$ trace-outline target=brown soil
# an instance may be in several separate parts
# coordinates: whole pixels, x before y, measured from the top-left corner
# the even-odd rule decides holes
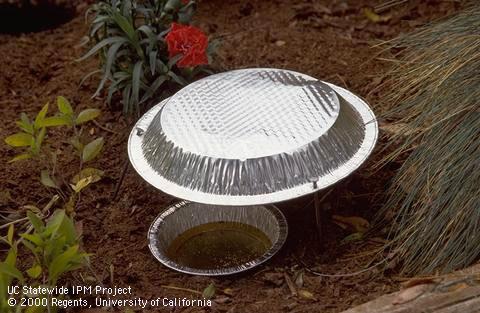
[[[147,246],[146,233],[155,216],[167,205],[177,200],[155,189],[142,180],[132,169],[128,170],[116,201],[110,200],[127,158],[126,142],[130,125],[120,113],[104,106],[101,99],[91,99],[97,81],[90,80],[80,88],[78,83],[86,73],[96,69],[96,61],[74,62],[85,50],[77,45],[86,32],[83,16],[86,5],[77,7],[77,18],[55,29],[24,35],[0,35],[0,53],[2,60],[0,71],[0,106],[2,121],[0,137],[4,138],[16,130],[14,122],[22,111],[32,116],[47,102],[54,102],[56,95],[63,95],[79,108],[100,106],[104,112],[99,121],[103,126],[113,129],[115,134],[93,126],[91,131],[106,138],[105,152],[95,166],[106,171],[106,177],[83,194],[77,210],[77,220],[82,222],[85,249],[93,254],[92,267],[99,280],[106,285],[132,286],[134,297],[150,298],[165,297],[199,297],[192,293],[162,287],[166,285],[201,291],[211,283],[215,284],[218,293],[212,308],[176,308],[170,312],[338,312],[397,289],[398,283],[380,268],[350,277],[323,277],[305,271],[302,288],[312,293],[315,299],[304,299],[291,293],[284,276],[292,277],[306,266],[320,272],[332,274],[353,273],[373,264],[370,255],[379,245],[377,238],[342,244],[341,240],[352,232],[338,227],[327,218],[322,248],[317,240],[311,197],[280,204],[289,221],[290,233],[285,247],[268,263],[244,274],[222,278],[195,277],[174,272],[159,264],[151,255]],[[364,97],[379,83],[378,75],[386,70],[387,65],[373,58],[376,51],[370,45],[410,30],[416,26],[454,12],[460,5],[453,1],[410,1],[382,14],[388,20],[376,23],[369,21],[361,11],[362,7],[376,5],[384,1],[353,0],[349,1],[268,0],[234,1],[210,0],[200,2],[196,23],[214,37],[223,39],[218,58],[221,67],[228,69],[247,67],[273,67],[293,69],[346,87]],[[370,221],[381,202],[381,197],[392,174],[391,169],[374,172],[370,166],[381,157],[378,152],[365,167],[331,189],[322,203],[327,213],[363,217]],[[17,152],[2,144],[0,148],[2,195],[9,193],[11,198],[1,197],[1,210],[16,208],[28,204],[44,205],[52,196],[38,182],[39,169],[29,162],[6,164]],[[373,106],[381,104],[376,93],[366,97]],[[75,171],[77,164],[64,164],[67,172]],[[72,283],[81,284],[78,274]],[[66,155],[67,162],[74,159]]]

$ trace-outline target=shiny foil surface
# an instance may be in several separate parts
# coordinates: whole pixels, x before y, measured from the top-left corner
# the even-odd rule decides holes
[[[177,271],[189,274],[211,276],[227,275],[241,272],[249,269],[261,264],[269,259],[281,248],[285,241],[288,233],[288,227],[284,216],[279,209],[272,205],[263,206],[263,205],[245,207],[239,206],[223,206],[199,204],[186,201],[182,201],[169,207],[158,216],[151,225],[148,234],[149,248],[156,259],[166,266]],[[196,226],[213,222],[237,222],[253,226],[262,231],[270,240],[272,245],[265,254],[255,259],[238,266],[219,269],[195,269],[184,266],[173,261],[167,257],[166,251],[173,240],[183,232]]]
[[[243,69],[213,75],[188,85],[173,96],[154,107],[138,121],[130,136],[129,143],[129,155],[134,168],[146,181],[165,192],[182,199],[203,203],[223,205],[252,205],[279,202],[311,193],[328,186],[347,176],[361,165],[372,151],[377,139],[378,129],[374,114],[365,102],[345,89],[296,72],[274,69]]]

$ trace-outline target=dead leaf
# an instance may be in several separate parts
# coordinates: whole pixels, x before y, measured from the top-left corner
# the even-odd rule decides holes
[[[363,14],[371,21],[375,23],[384,22],[390,21],[391,17],[390,15],[386,15],[382,16],[376,13],[370,8],[364,8],[363,10]]]
[[[216,289],[214,284],[212,283],[211,283],[203,290],[202,296],[206,299],[210,299],[214,297],[215,295]]]
[[[82,236],[83,234],[83,221],[77,221],[79,222],[75,222],[74,226],[78,237]]]
[[[407,289],[403,290],[396,296],[392,302],[393,305],[403,304],[404,303],[412,301],[416,299],[431,289],[433,285],[431,284],[420,284]]]
[[[225,296],[219,296],[215,298],[214,302],[215,302],[219,304],[223,304],[231,302],[231,299],[229,297]]]
[[[281,286],[283,284],[284,278],[283,274],[281,273],[265,273],[264,276],[264,281],[271,283],[277,286]]]
[[[0,191],[0,205],[5,205],[9,203],[12,199],[10,192],[7,190],[4,190]]]
[[[360,217],[354,216],[350,216],[346,217],[338,215],[333,215],[332,218],[333,218],[333,222],[343,228],[345,225],[351,228],[356,232],[360,233],[364,233],[369,229],[370,225],[368,221]],[[343,224],[343,226],[340,225]]]
[[[454,292],[462,290],[469,287],[469,285],[467,283],[463,282],[452,285],[448,288],[448,292]]]
[[[233,289],[229,288],[225,288],[223,291],[223,293],[229,296],[233,296],[234,294]]]
[[[325,14],[327,15],[331,15],[332,11],[327,7],[323,5],[315,3],[314,4],[304,3],[296,5],[292,6],[292,7],[296,13],[295,14],[293,18],[296,19],[302,20],[306,20],[310,19],[314,17],[321,17]]]
[[[234,313],[239,312],[236,310],[237,306],[237,305],[233,305],[226,313]]]
[[[79,180],[75,185],[71,184],[70,185],[73,190],[77,193],[78,193],[83,189],[92,183],[99,180],[101,178],[94,175],[95,176],[89,176],[85,178]]]
[[[402,283],[401,284],[404,289],[412,287],[417,285],[426,284],[433,284],[438,282],[439,281],[435,279],[430,277],[416,277],[418,278],[413,278],[409,280]]]
[[[368,241],[373,243],[386,244],[388,243],[388,240],[378,237],[371,237],[373,238],[369,238]]]
[[[300,289],[299,291],[298,289],[298,295],[302,298],[308,300],[316,301],[317,300],[314,296],[310,291],[304,289]]]
[[[335,222],[333,223],[340,227],[344,230],[348,229],[348,225],[334,220],[333,222]]]
[[[77,174],[72,178],[72,183],[74,184],[78,183],[78,181],[84,178],[91,176],[93,177],[92,182],[93,183],[97,182],[98,181],[103,177],[104,173],[105,172],[94,168],[89,167],[83,169]]]
[[[394,136],[406,136],[410,135],[414,133],[414,130],[409,127],[406,123],[384,123],[379,126],[380,130],[382,130],[386,135],[391,137]]]
[[[304,282],[303,275],[303,270],[302,270],[295,272],[294,279],[295,285],[300,288],[303,287]]]
[[[35,213],[40,213],[40,215],[42,211],[37,207],[32,205],[25,205],[21,207],[25,209],[25,210],[29,210]]]
[[[277,40],[275,43],[275,45],[280,47],[285,45],[286,43],[285,41],[281,40]]]
[[[380,16],[374,12],[371,8],[364,8],[363,10],[363,14],[371,21],[375,23],[379,22],[380,20]]]
[[[349,235],[342,239],[341,242],[343,244],[350,242],[359,241],[363,239],[363,233],[359,232],[357,232]]]
[[[291,279],[287,273],[284,273],[285,280],[287,284],[292,296],[297,296],[298,294],[297,290],[294,284]]]

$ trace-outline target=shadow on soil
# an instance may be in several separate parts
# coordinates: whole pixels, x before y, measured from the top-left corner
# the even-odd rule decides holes
[[[15,34],[37,32],[55,28],[71,20],[75,15],[75,7],[70,7],[58,6],[51,4],[42,4],[35,6],[29,4],[25,4],[20,7],[18,5],[10,4],[0,4],[0,33]]]

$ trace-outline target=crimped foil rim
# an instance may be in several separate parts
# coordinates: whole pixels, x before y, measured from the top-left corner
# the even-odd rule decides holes
[[[136,124],[130,135],[128,145],[128,151],[131,162],[138,173],[148,182],[155,187],[178,198],[184,199],[199,203],[223,205],[252,205],[265,204],[279,202],[295,198],[312,193],[327,187],[339,181],[347,176],[360,167],[374,149],[378,135],[378,127],[377,122],[373,113],[366,103],[357,96],[350,92],[340,87],[333,84],[324,82],[328,85],[354,109],[360,116],[365,126],[365,134],[358,150],[347,162],[322,177],[316,181],[312,177],[312,182],[281,190],[266,194],[250,195],[229,195],[207,193],[196,190],[189,189],[179,185],[167,179],[161,175],[151,167],[143,154],[142,145],[143,132],[146,130],[157,113],[168,100],[168,98],[148,111]]]
[[[277,238],[267,252],[261,256],[239,266],[231,267],[220,269],[196,269],[181,265],[169,259],[156,243],[156,238],[161,235],[161,225],[169,215],[175,214],[175,212],[192,203],[189,201],[181,201],[168,207],[155,218],[150,227],[147,236],[148,245],[151,252],[156,259],[165,266],[176,271],[192,275],[207,276],[221,276],[230,275],[246,271],[255,267],[267,261],[277,253],[285,243],[288,233],[288,225],[284,215],[275,205],[260,205],[265,209],[269,211],[274,216],[275,220],[278,224],[279,229]],[[202,214],[199,209],[199,214]]]

